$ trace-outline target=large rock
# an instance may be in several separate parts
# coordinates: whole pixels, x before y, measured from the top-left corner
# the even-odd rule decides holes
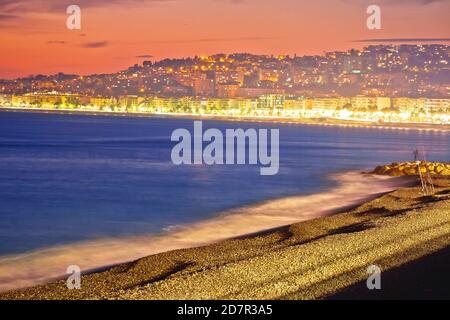
[[[443,175],[450,176],[450,163],[446,163],[430,162],[422,161],[420,162],[413,162],[391,163],[390,165],[378,166],[374,169],[373,173],[383,175],[397,176],[410,175],[415,175],[419,174],[419,169],[422,174],[429,173],[433,175]]]

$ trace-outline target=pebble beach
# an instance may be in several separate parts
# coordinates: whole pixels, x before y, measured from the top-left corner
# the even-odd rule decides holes
[[[403,188],[390,192],[350,210],[248,236],[228,240],[202,247],[172,251],[150,256],[103,271],[82,276],[82,286],[80,290],[67,290],[65,279],[39,286],[2,293],[0,299],[182,299],[311,299],[346,298],[347,291],[367,280],[367,266],[376,265],[386,274],[449,248],[450,242],[450,178],[437,175],[434,179],[436,196],[423,196],[417,180],[416,186]],[[419,282],[423,283],[445,275],[425,272],[415,275]],[[449,298],[448,291],[440,291],[432,298]],[[406,290],[397,292],[394,298],[401,298],[408,295]]]

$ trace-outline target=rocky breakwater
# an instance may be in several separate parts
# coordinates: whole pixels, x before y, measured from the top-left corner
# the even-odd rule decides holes
[[[450,176],[450,163],[444,162],[436,162],[419,161],[413,162],[392,163],[388,165],[377,166],[372,173],[376,174],[394,176],[418,175],[420,171],[421,174],[430,173],[431,175],[435,175]]]

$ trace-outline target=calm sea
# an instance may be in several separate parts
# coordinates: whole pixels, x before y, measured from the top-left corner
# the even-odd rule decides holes
[[[276,128],[280,128],[280,172],[274,176],[260,176],[258,166],[174,166],[169,157],[174,144],[170,140],[171,132],[178,128],[193,129],[193,120],[44,114],[9,112],[0,112],[0,255],[23,253],[42,248],[101,238],[159,233],[172,227],[212,218],[219,212],[263,201],[287,196],[318,193],[333,187],[333,182],[327,179],[331,174],[351,170],[366,170],[385,162],[411,160],[414,148],[425,149],[427,160],[450,161],[450,134],[426,132],[377,129],[325,127],[213,121],[203,121],[204,128]]]

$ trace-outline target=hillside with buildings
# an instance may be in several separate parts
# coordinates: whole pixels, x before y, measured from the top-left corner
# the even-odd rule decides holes
[[[74,110],[106,112],[201,114],[232,116],[250,116],[304,118],[328,118],[394,122],[449,123],[450,73],[449,57],[450,47],[446,45],[373,45],[360,50],[349,50],[345,52],[331,52],[318,56],[268,56],[245,54],[219,54],[207,57],[198,57],[157,61],[145,61],[115,74],[75,75],[58,74],[49,76],[38,75],[12,80],[0,80],[0,106],[14,108],[32,108],[52,110]]]

